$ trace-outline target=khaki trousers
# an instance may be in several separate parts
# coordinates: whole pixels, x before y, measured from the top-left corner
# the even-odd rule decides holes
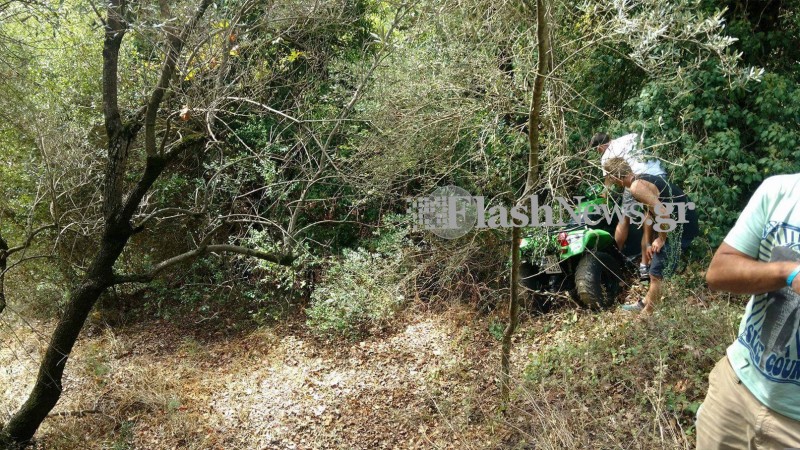
[[[800,422],[774,412],[758,401],[738,379],[726,356],[719,361],[709,375],[709,389],[705,399],[697,413],[697,450],[769,449],[781,450],[789,448],[800,448]]]

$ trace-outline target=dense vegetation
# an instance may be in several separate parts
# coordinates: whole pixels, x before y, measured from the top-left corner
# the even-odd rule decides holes
[[[451,183],[499,204],[511,204],[523,191],[528,171],[529,115],[538,58],[537,1],[502,3],[480,0],[340,1],[184,0],[153,2],[67,0],[60,2],[0,2],[0,282],[0,318],[60,320],[55,336],[78,335],[86,318],[115,327],[154,317],[165,319],[232,320],[240,329],[271,325],[298,317],[320,339],[353,341],[387,330],[411,303],[435,310],[457,301],[485,314],[508,300],[510,230],[477,230],[451,242],[414,229],[405,200]],[[550,46],[541,119],[537,190],[569,196],[600,180],[599,157],[586,145],[594,132],[637,133],[699,206],[702,232],[693,255],[699,268],[718,245],[759,182],[769,175],[800,171],[796,150],[800,140],[800,2],[793,0],[647,0],[583,2],[545,2]],[[72,342],[47,354],[60,380],[51,386],[47,369],[40,373],[42,399],[57,391]],[[562,370],[549,353],[534,362],[526,375],[540,382]],[[21,419],[0,416],[15,440],[27,440],[36,428],[21,426]],[[33,402],[26,411],[45,418],[50,409]],[[683,398],[679,413],[697,399],[699,391]],[[609,381],[600,374],[591,379],[598,387]]]

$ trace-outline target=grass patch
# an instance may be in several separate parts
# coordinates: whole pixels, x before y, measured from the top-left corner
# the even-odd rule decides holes
[[[534,448],[582,448],[590,445],[596,448],[692,448],[694,439],[694,416],[706,393],[708,374],[733,340],[743,304],[718,301],[705,307],[690,301],[696,288],[691,279],[677,281],[654,316],[643,322],[621,312],[586,314],[574,323],[567,323],[555,332],[555,342],[535,354],[527,365],[512,413],[527,426],[518,429],[516,445],[533,444]]]

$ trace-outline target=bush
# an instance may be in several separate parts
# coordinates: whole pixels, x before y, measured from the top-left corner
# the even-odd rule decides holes
[[[333,259],[322,280],[312,294],[310,304],[306,311],[308,319],[307,324],[316,332],[327,337],[338,337],[358,338],[375,329],[383,328],[392,319],[404,300],[401,289],[401,266],[402,254],[398,253],[383,255],[376,253],[371,253],[359,248],[357,251],[345,250],[342,257]]]

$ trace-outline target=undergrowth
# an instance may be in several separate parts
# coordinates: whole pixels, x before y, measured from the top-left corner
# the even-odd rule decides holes
[[[697,295],[705,297],[707,292],[696,287],[696,280],[684,277],[673,282],[656,314],[647,320],[640,321],[621,311],[586,314],[554,331],[553,343],[535,352],[528,362],[511,414],[526,426],[517,428],[515,444],[523,448],[532,445],[537,448],[693,448],[695,414],[706,393],[708,374],[733,340],[744,303],[732,303],[719,297],[707,304],[697,300]]]

